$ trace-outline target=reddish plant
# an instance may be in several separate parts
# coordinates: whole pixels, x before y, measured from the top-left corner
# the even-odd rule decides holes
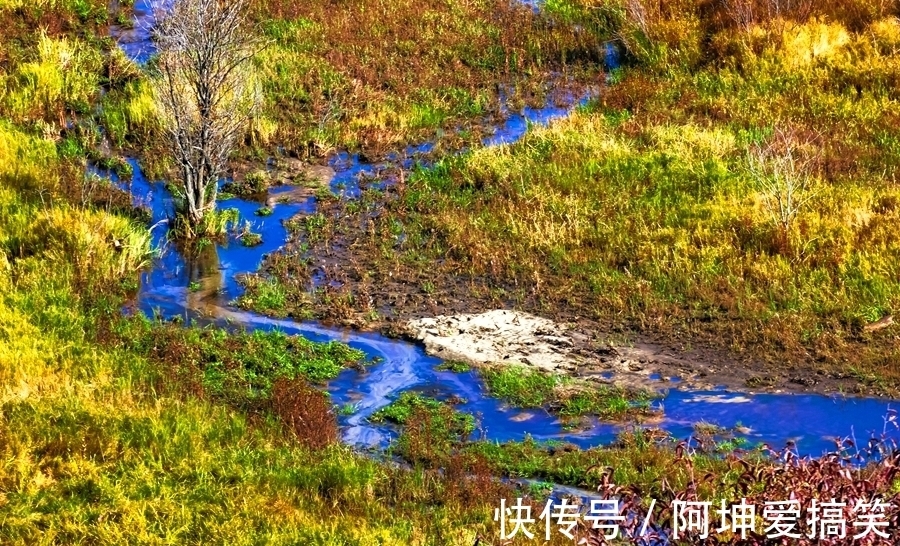
[[[301,378],[290,380],[282,378],[275,381],[272,390],[271,409],[296,436],[300,443],[312,449],[321,449],[338,441],[338,432],[336,418],[325,393],[314,388]]]
[[[642,492],[633,487],[617,487],[605,479],[598,489],[604,499],[618,498],[621,515],[626,517],[620,531],[632,545],[665,544],[692,544],[709,545],[726,543],[747,546],[780,545],[817,545],[836,546],[897,544],[900,519],[900,494],[896,486],[900,477],[900,453],[883,437],[871,439],[862,449],[851,439],[839,441],[837,450],[818,459],[799,457],[791,444],[780,452],[770,451],[770,458],[754,461],[735,459],[744,469],[736,483],[730,485],[734,497],[721,508],[715,501],[706,506],[708,521],[707,533],[701,528],[680,529],[677,539],[671,536],[676,523],[684,525],[684,505],[712,500],[701,496],[697,491],[723,485],[711,474],[691,480],[683,489],[675,490],[663,484],[666,497],[646,504]],[[766,509],[778,510],[789,504],[796,515],[790,537],[777,537]],[[733,509],[739,503],[755,509],[745,532],[732,532],[736,516]],[[677,449],[679,463],[693,468],[690,447],[683,441]],[[589,537],[585,543],[595,545],[609,544],[603,533],[588,528]],[[896,425],[896,413],[892,412],[885,421],[887,425]],[[866,521],[882,522],[867,531]],[[864,466],[852,466],[853,462],[870,462]],[[766,506],[775,502],[783,502],[782,506]],[[649,515],[647,504],[654,507]],[[826,527],[833,521],[835,528]]]
[[[453,453],[448,459],[443,469],[444,497],[444,502],[448,504],[455,504],[464,510],[481,508],[485,506],[494,506],[498,498],[510,498],[515,496],[515,491],[513,486],[498,479],[495,475],[490,463],[483,456],[458,453]]]

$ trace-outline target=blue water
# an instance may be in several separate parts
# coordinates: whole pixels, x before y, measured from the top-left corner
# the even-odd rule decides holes
[[[340,417],[345,442],[364,447],[383,447],[398,433],[392,426],[369,423],[366,418],[395,399],[403,391],[413,389],[438,398],[460,397],[465,401],[457,408],[476,415],[479,429],[475,436],[499,441],[533,439],[567,441],[584,448],[611,443],[622,429],[623,424],[594,422],[592,427],[576,432],[565,431],[560,420],[543,410],[518,410],[488,396],[481,379],[473,372],[459,374],[435,369],[442,361],[425,354],[422,346],[373,334],[272,318],[231,308],[229,304],[242,290],[235,276],[256,271],[265,255],[282,247],[287,234],[281,223],[299,212],[312,212],[316,206],[314,198],[298,204],[275,204],[272,216],[260,217],[254,215],[261,202],[234,198],[222,202],[223,207],[236,207],[263,237],[262,245],[247,248],[235,241],[210,247],[199,257],[188,259],[167,241],[167,222],[173,211],[172,199],[162,183],[147,181],[135,159],[130,161],[135,172],[130,182],[119,182],[134,194],[135,203],[151,208],[154,244],[163,251],[149,270],[142,273],[140,290],[134,309],[151,316],[186,318],[252,328],[277,329],[321,341],[339,339],[382,361],[364,372],[346,370],[328,386],[336,405],[353,404],[354,414]],[[653,404],[664,412],[661,420],[653,423],[679,438],[690,438],[695,423],[705,422],[731,429],[739,427],[749,444],[766,443],[778,450],[792,440],[801,454],[820,454],[835,447],[834,438],[853,436],[864,443],[872,433],[881,434],[891,401],[869,398],[849,398],[804,394],[754,394],[730,393],[724,390],[688,391],[672,389]],[[374,167],[345,158],[330,162],[343,170],[333,179],[332,188],[349,183],[361,172]],[[650,385],[660,387],[666,383],[650,378]],[[190,289],[192,281],[203,288],[195,291]],[[275,188],[274,195],[286,188]]]
[[[131,159],[134,175],[129,182],[120,182],[110,173],[97,172],[111,177],[132,193],[134,201],[152,210],[153,242],[162,251],[149,270],[141,274],[139,295],[131,311],[169,318],[176,317],[247,328],[278,329],[319,341],[339,339],[382,361],[363,372],[348,369],[327,386],[336,405],[353,404],[354,414],[340,417],[344,442],[363,447],[383,447],[398,433],[394,427],[368,422],[367,417],[389,403],[405,390],[415,389],[438,398],[461,397],[465,401],[457,407],[478,416],[478,436],[498,441],[519,440],[529,436],[539,440],[562,440],[585,448],[610,443],[623,428],[623,424],[594,422],[592,426],[577,432],[565,431],[557,418],[542,410],[518,410],[488,396],[480,378],[473,372],[458,374],[434,369],[441,361],[424,353],[422,346],[374,334],[327,327],[317,323],[275,319],[233,308],[230,303],[242,292],[236,276],[257,271],[265,255],[282,248],[288,234],[281,223],[299,213],[315,211],[315,198],[292,204],[276,204],[270,217],[253,215],[262,202],[235,198],[220,202],[220,207],[239,209],[242,221],[250,220],[254,232],[262,234],[263,244],[248,248],[235,241],[211,246],[189,260],[166,239],[173,210],[173,200],[162,182],[147,180],[136,161]],[[720,389],[711,391],[669,390],[653,404],[663,410],[662,420],[653,423],[679,438],[690,438],[695,422],[706,422],[729,428],[740,426],[740,434],[752,444],[767,443],[777,449],[793,441],[799,453],[817,455],[834,448],[834,438],[852,436],[864,443],[871,434],[881,434],[892,401],[868,398],[847,398],[802,394],[734,394]],[[374,177],[389,167],[410,168],[434,147],[429,143],[410,147],[374,165],[344,151],[333,155],[328,164],[337,171],[330,188],[337,193],[352,197],[358,194],[360,177]],[[516,141],[527,131],[530,124],[541,124],[567,114],[571,107],[549,105],[544,108],[527,108],[520,112],[508,112],[507,119],[483,144],[492,146]],[[137,62],[144,62],[154,51],[149,30],[153,18],[147,0],[137,0],[135,32],[116,31],[122,49]],[[607,44],[607,65],[612,68],[618,65],[615,48]],[[660,387],[673,385],[652,377],[649,385]],[[276,188],[270,193],[274,196],[288,188]],[[590,96],[570,101],[578,105]]]
[[[119,46],[128,57],[140,64],[146,63],[157,50],[151,38],[154,21],[152,0],[135,0],[133,7],[133,27],[129,29],[118,25],[111,25],[110,30],[111,36],[116,39]]]

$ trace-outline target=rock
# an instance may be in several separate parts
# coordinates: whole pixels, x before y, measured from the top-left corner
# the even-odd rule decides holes
[[[550,320],[525,313],[506,310],[494,310],[479,314],[452,316],[440,316],[409,321],[406,326],[408,335],[422,342],[429,354],[439,354],[444,358],[464,361],[473,364],[488,364],[498,362],[517,362],[548,371],[566,371],[576,367],[583,360],[573,349],[575,345],[565,327]]]
[[[509,421],[516,422],[521,422],[529,420],[533,418],[536,414],[525,412],[512,416]]]

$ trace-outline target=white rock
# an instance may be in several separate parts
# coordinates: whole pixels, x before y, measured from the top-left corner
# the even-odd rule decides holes
[[[572,352],[574,344],[565,327],[550,320],[525,313],[506,310],[494,310],[479,314],[451,316],[442,316],[413,320],[407,323],[407,331],[415,338],[423,342],[429,354],[439,354],[444,358],[459,360],[474,364],[486,364],[498,362],[518,362],[549,371],[572,370],[583,360]],[[467,322],[466,327],[461,330],[453,326]],[[441,336],[434,335],[435,329],[445,334]]]

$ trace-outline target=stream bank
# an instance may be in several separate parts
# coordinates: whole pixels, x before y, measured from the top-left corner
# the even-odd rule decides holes
[[[459,374],[435,369],[441,360],[427,354],[422,345],[370,333],[269,317],[233,308],[233,304],[243,293],[238,277],[256,272],[264,258],[282,249],[288,236],[285,225],[299,213],[309,217],[318,211],[315,196],[299,194],[292,186],[277,186],[255,200],[234,197],[220,202],[223,208],[235,208],[261,237],[261,243],[250,248],[233,241],[208,246],[199,255],[188,258],[168,243],[167,222],[174,214],[172,199],[162,182],[146,180],[137,161],[132,158],[133,178],[123,186],[133,194],[136,204],[151,209],[154,242],[164,252],[142,276],[138,297],[130,311],[166,318],[179,317],[248,328],[279,329],[321,341],[337,338],[384,361],[366,372],[348,370],[328,386],[337,405],[353,404],[355,413],[341,417],[345,442],[362,446],[384,446],[396,431],[386,426],[369,423],[366,418],[406,390],[415,389],[431,393],[436,397],[460,396],[467,401],[459,409],[481,415],[480,427],[489,439],[504,440],[529,437],[570,441],[584,447],[609,443],[622,428],[620,424],[599,423],[573,434],[563,430],[558,418],[544,411],[533,412],[524,420],[521,412],[489,396],[476,372]],[[759,394],[728,391],[706,383],[679,380],[679,374],[648,369],[633,370],[628,358],[640,365],[655,351],[640,346],[613,356],[627,365],[617,372],[634,374],[634,383],[664,390],[658,406],[665,410],[660,426],[676,437],[688,437],[698,421],[738,429],[751,443],[764,442],[777,448],[794,441],[801,453],[816,454],[834,447],[834,438],[880,432],[892,400],[808,394]],[[418,157],[431,151],[433,144],[423,143],[380,163],[369,163],[360,156],[339,152],[332,155],[327,166],[335,172],[329,183],[333,193],[353,197],[359,195],[359,183],[390,169],[409,169],[418,162]],[[489,146],[512,142],[523,136],[531,123],[543,124],[567,114],[571,107],[552,104],[542,108],[527,108],[511,113],[482,144]],[[139,62],[153,51],[149,40],[150,8],[141,3],[134,11],[139,18],[123,49]],[[270,216],[255,216],[261,205],[274,204]],[[603,379],[613,379],[608,366],[600,374]],[[570,100],[576,106],[588,99]],[[678,367],[678,357],[667,357]],[[607,51],[608,60],[613,63],[612,50]]]
[[[235,241],[212,246],[195,258],[187,259],[168,243],[165,222],[173,212],[171,199],[163,183],[145,179],[136,160],[131,160],[134,172],[131,181],[122,185],[134,194],[135,203],[151,208],[154,242],[163,252],[150,270],[142,274],[139,296],[129,311],[167,319],[176,318],[250,329],[277,329],[318,341],[339,340],[381,361],[366,371],[347,370],[328,385],[336,406],[352,405],[354,414],[340,416],[344,442],[366,448],[386,446],[398,433],[391,425],[370,423],[366,418],[387,405],[402,392],[412,389],[443,400],[455,395],[467,401],[456,409],[477,415],[486,438],[499,441],[526,439],[567,441],[584,448],[610,443],[623,428],[624,424],[593,422],[591,426],[573,433],[565,430],[559,418],[543,410],[523,412],[491,397],[475,370],[460,374],[436,369],[443,360],[427,354],[424,346],[370,332],[360,332],[316,323],[274,318],[236,309],[229,304],[242,294],[237,276],[254,271],[265,254],[279,249],[286,234],[283,223],[299,212],[314,212],[314,196],[303,202],[279,204],[268,217],[252,216],[261,203],[235,198],[224,201],[222,205],[239,209],[242,218],[252,218],[253,230],[263,236],[262,244],[248,248]],[[793,441],[801,454],[817,454],[835,448],[835,439],[854,434],[859,438],[884,431],[884,418],[893,403],[889,400],[806,394],[758,394],[733,392],[722,389],[684,390],[669,388],[653,405],[664,412],[657,425],[675,437],[690,437],[698,421],[736,430],[752,444],[765,443],[777,448]],[[358,165],[356,169],[337,170],[331,187],[364,168]],[[659,375],[648,375],[646,385],[679,386]],[[290,186],[272,188],[271,195],[292,191]]]

